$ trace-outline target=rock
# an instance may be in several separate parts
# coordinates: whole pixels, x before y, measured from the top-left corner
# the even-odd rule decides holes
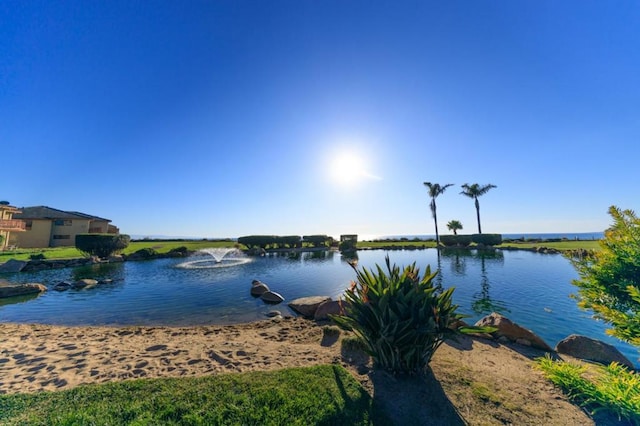
[[[22,261],[14,259],[9,259],[8,261],[1,265],[0,266],[0,273],[14,273],[22,271],[22,269],[29,263],[26,261]]]
[[[98,284],[98,281],[93,279],[80,279],[73,283],[73,287],[76,288],[81,288],[90,287],[94,286]]]
[[[281,312],[277,310],[271,310],[273,311],[269,311],[266,315],[268,317],[273,317],[282,316]]]
[[[269,287],[266,284],[256,280],[254,280],[252,286],[251,291],[251,295],[254,296],[260,296],[264,293],[270,291]]]
[[[318,306],[324,302],[331,300],[331,298],[327,296],[310,296],[296,299],[289,303],[289,307],[298,313],[306,317],[310,318],[314,318]]]
[[[265,291],[267,292],[262,293],[260,297],[264,302],[276,304],[284,301],[284,297],[282,296],[278,293],[270,291]]]
[[[475,325],[478,326],[492,326],[497,328],[498,330],[491,335],[498,340],[503,337],[510,341],[548,351],[553,351],[542,339],[531,331],[522,327],[503,316],[495,312],[479,320]],[[525,341],[530,344],[526,345]]]
[[[121,255],[113,255],[108,258],[108,262],[114,263],[123,262],[124,260],[123,256]]]
[[[42,284],[38,283],[27,283],[23,284],[5,284],[0,287],[0,298],[5,298],[24,295],[34,294],[43,292],[47,291],[47,287]]]
[[[343,315],[344,311],[343,307],[345,302],[341,301],[328,300],[318,305],[314,313],[314,320],[324,320],[329,319],[329,315]]]
[[[53,288],[54,290],[59,291],[65,291],[72,287],[72,284],[68,282],[64,281],[56,284]]]
[[[613,346],[598,340],[592,339],[588,337],[574,334],[572,334],[559,342],[556,346],[555,350],[559,353],[607,365],[614,361],[627,367],[633,369],[633,364]]]

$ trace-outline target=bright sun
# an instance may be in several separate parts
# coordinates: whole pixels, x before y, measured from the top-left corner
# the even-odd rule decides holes
[[[363,157],[353,152],[341,152],[334,157],[330,165],[330,176],[333,182],[348,187],[353,187],[365,180],[370,179],[380,179],[367,171],[367,166]]]

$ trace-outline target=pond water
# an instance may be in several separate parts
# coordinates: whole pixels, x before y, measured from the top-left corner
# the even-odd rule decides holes
[[[37,297],[0,301],[0,322],[37,323],[68,325],[174,325],[227,324],[264,319],[269,311],[276,309],[285,314],[293,314],[286,304],[268,305],[250,295],[251,281],[258,278],[289,301],[303,296],[324,295],[338,298],[355,278],[355,272],[340,254],[332,251],[282,253],[247,259],[227,259],[222,263],[214,262],[205,252],[188,259],[165,259],[97,265],[81,268],[0,275],[11,282],[40,282],[50,287],[61,281],[70,281],[82,278],[113,279],[111,283],[90,288],[60,292],[51,290]],[[560,255],[539,254],[527,251],[508,251],[444,250],[439,257],[435,249],[390,251],[380,250],[358,251],[358,267],[372,268],[377,264],[383,265],[387,254],[392,263],[402,266],[415,262],[423,273],[428,265],[442,272],[435,278],[444,288],[455,287],[454,302],[460,306],[459,311],[469,316],[467,322],[471,323],[496,310],[539,335],[552,347],[561,339],[573,333],[585,335],[613,345],[638,366],[638,350],[605,334],[606,325],[591,318],[591,314],[578,308],[575,300],[569,296],[577,290],[570,282],[578,276],[568,260]]]

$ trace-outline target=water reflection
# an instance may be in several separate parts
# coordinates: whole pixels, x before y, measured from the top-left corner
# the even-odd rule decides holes
[[[510,312],[506,302],[493,298],[490,293],[491,289],[491,284],[488,271],[487,264],[496,264],[501,267],[504,262],[504,255],[502,251],[498,250],[481,250],[459,249],[444,249],[441,254],[450,262],[450,268],[454,276],[467,277],[467,260],[479,264],[480,280],[480,291],[472,293],[471,308],[473,312],[479,315],[485,315],[493,312],[504,313]],[[438,264],[440,270],[440,256],[438,256]]]
[[[359,260],[358,254],[357,251],[350,251],[348,252],[342,252],[341,255],[341,259],[342,261],[347,263],[350,265],[357,265]]]
[[[322,261],[332,259],[335,253],[334,251],[326,250],[320,250],[314,251],[303,252],[302,257],[304,261]]]
[[[35,294],[30,294],[11,297],[5,298],[0,298],[0,307],[3,306],[22,303],[38,298],[41,294],[42,293],[33,293]]]
[[[102,263],[100,264],[96,264],[84,266],[73,269],[72,275],[72,279],[76,281],[82,279],[108,280],[119,281],[124,280],[125,277],[124,272],[124,263]]]

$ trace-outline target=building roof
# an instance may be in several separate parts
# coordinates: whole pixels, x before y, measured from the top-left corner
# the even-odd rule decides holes
[[[71,211],[64,211],[46,206],[37,206],[33,207],[24,207],[20,209],[22,212],[13,215],[14,219],[46,219],[50,220],[61,219],[73,220],[73,219],[96,220],[111,222],[111,220],[79,212]]]

